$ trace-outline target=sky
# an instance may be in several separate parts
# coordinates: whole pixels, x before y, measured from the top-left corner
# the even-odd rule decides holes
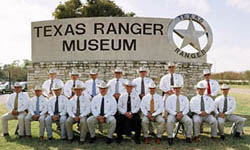
[[[241,71],[250,70],[250,9],[250,0],[114,0],[114,2],[127,12],[134,12],[139,17],[152,17],[173,18],[185,13],[194,13],[204,18],[209,24],[212,29],[213,35],[213,44],[208,53],[208,63],[213,63],[212,72],[235,71]],[[31,22],[45,20],[52,20],[53,18],[52,13],[58,4],[66,0],[6,0],[1,2],[0,17],[1,18],[0,25],[0,65],[10,63],[15,60],[30,59],[31,61]],[[82,0],[83,4],[86,0]]]

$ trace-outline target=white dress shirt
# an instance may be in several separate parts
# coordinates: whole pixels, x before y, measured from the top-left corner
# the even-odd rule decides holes
[[[232,114],[235,110],[236,106],[236,102],[234,97],[228,96],[227,97],[227,112],[226,110],[225,114],[228,115]],[[215,99],[215,102],[216,110],[220,112],[218,112],[216,113],[223,112],[224,106],[224,104],[225,96],[223,95],[220,96]]]
[[[43,89],[43,94],[48,97],[48,96],[50,92],[51,79],[46,80],[43,84],[42,87],[44,90]],[[64,86],[64,84],[62,80],[56,78],[56,79],[53,80],[52,88],[56,85],[54,84],[61,85],[63,88]],[[54,93],[53,90],[52,93]]]
[[[216,96],[218,93],[220,88],[219,87],[219,83],[215,80],[210,79],[209,81],[210,85],[211,92],[211,96]],[[208,82],[205,80],[200,81],[205,85],[207,86],[205,87],[208,87]],[[205,91],[205,95],[207,95],[207,89]]]
[[[67,97],[63,95],[60,95],[58,98],[58,107],[59,115],[62,116],[66,115],[67,110],[67,106],[68,102],[69,101]],[[51,97],[48,101],[48,112],[50,116],[53,116],[55,111],[56,96]]]
[[[18,106],[17,111],[20,112],[24,111],[29,108],[30,100],[29,96],[26,94],[22,92],[21,91],[18,95]],[[16,97],[16,93],[12,93],[9,97],[7,102],[6,105],[9,111],[12,111],[14,108],[15,99]]]
[[[86,90],[85,89],[86,93],[87,93],[92,96],[92,91],[93,83],[93,79],[89,79],[91,80],[88,80],[85,82]],[[100,94],[99,93],[99,89],[97,85],[98,85],[104,81],[97,78],[95,81],[96,85],[96,95]]]
[[[192,98],[190,102],[190,106],[191,112],[193,112],[197,114],[201,114],[201,95],[197,95],[193,97]],[[206,113],[209,114],[214,111],[216,111],[215,108],[215,104],[212,98],[208,96],[204,95],[203,94],[204,104],[204,108]]]
[[[46,103],[48,103],[48,99],[42,95],[39,97],[39,104],[40,116],[44,115],[46,114],[48,110],[47,108],[48,104]],[[38,97],[36,96],[32,97],[32,98],[29,105],[29,113],[33,116],[35,113],[36,109],[36,105]]]
[[[90,99],[91,99],[90,95],[86,95],[84,94],[79,97],[80,105],[80,117],[87,117],[85,116],[89,115],[90,111]],[[70,117],[75,118],[75,116],[77,109],[77,100],[78,96],[75,95],[75,96],[71,98],[67,105],[67,113],[68,113]]]
[[[164,92],[166,92],[172,90],[171,83],[171,74],[169,74],[171,73],[167,74],[161,78],[160,82],[160,86],[159,88]],[[179,74],[174,73],[173,75],[174,83],[178,83],[179,85],[184,86],[184,83],[183,76]]]
[[[167,110],[169,114],[174,115],[176,115],[177,114],[176,109],[177,97],[174,93],[173,95],[169,96],[166,101],[166,110]],[[180,113],[181,111],[183,115],[186,115],[189,111],[189,101],[187,97],[182,95],[179,95],[180,107]]]
[[[74,81],[73,80],[69,80],[65,83],[64,90],[64,94],[67,98],[68,97],[72,96],[72,90]],[[84,85],[84,83],[82,81],[78,80],[75,81],[75,87],[77,84]]]
[[[154,113],[151,115],[155,117],[156,116],[162,113],[164,109],[164,104],[162,96],[159,95],[159,94],[155,94],[153,95],[154,101]],[[144,96],[141,102],[141,106],[140,107],[142,112],[146,117],[150,111],[150,104],[152,97],[152,96],[149,92],[148,94]]]
[[[141,87],[142,79],[143,78],[139,77],[133,80],[133,84],[137,85],[136,86],[135,89],[138,94],[141,94]],[[148,94],[149,90],[148,87],[153,81],[151,78],[145,77],[144,78],[144,84],[145,90],[145,94]]]
[[[131,102],[131,113],[133,113],[133,114],[138,112],[140,109],[140,98],[137,93],[132,92],[130,95],[131,99],[130,98]],[[119,97],[118,104],[118,109],[121,114],[125,114],[127,112],[127,108],[128,94],[126,91],[125,93],[124,93]]]
[[[115,93],[115,89],[117,81],[117,79],[115,78],[110,80],[109,79],[108,86],[110,86],[109,90],[109,94],[114,95]],[[127,80],[122,78],[120,78],[119,81],[119,93],[121,94],[125,92],[126,92],[125,88],[123,84],[126,83]]]
[[[117,103],[115,99],[112,95],[108,95],[108,94],[104,96],[104,113],[104,117],[113,116],[116,114],[117,110]],[[101,94],[99,94],[93,98],[91,102],[91,110],[92,114],[96,117],[100,115],[102,99],[103,97]]]

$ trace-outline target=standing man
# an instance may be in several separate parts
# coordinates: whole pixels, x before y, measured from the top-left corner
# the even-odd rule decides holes
[[[127,81],[124,85],[126,89],[126,92],[121,95],[118,102],[118,109],[121,115],[120,116],[119,120],[117,120],[117,122],[119,121],[123,123],[119,124],[122,126],[117,126],[118,129],[117,132],[118,139],[117,140],[118,143],[121,143],[122,139],[122,134],[132,135],[130,134],[132,133],[130,132],[135,131],[135,136],[134,140],[136,144],[140,144],[141,125],[141,121],[139,112],[140,108],[140,99],[137,93],[133,92],[133,88],[136,86],[131,81]]]
[[[43,90],[44,88],[43,95],[46,96],[48,98],[52,97],[54,95],[53,92],[52,88],[56,85],[54,84],[60,85],[63,89],[64,85],[64,84],[62,80],[56,78],[56,73],[57,75],[56,69],[50,69],[49,72],[49,79],[44,82],[42,86]]]
[[[114,98],[118,101],[119,98],[122,93],[126,91],[123,85],[126,81],[126,80],[122,78],[123,72],[124,71],[120,68],[117,68],[114,70],[114,74],[115,78],[114,78],[110,80],[109,79],[108,86],[110,87],[110,91],[109,93],[114,96]]]
[[[62,140],[66,140],[66,132],[65,128],[66,114],[66,108],[68,100],[68,98],[61,94],[62,92],[62,88],[64,88],[60,85],[55,84],[55,85],[52,90],[55,94],[54,96],[49,99],[48,104],[48,116],[46,119],[46,127],[48,136],[48,140],[52,140],[53,139],[52,132],[52,123],[54,122],[58,122],[60,123],[61,133],[61,138]]]
[[[176,122],[181,122],[185,125],[186,129],[186,141],[187,143],[191,143],[191,139],[193,127],[193,124],[192,119],[190,119],[188,115],[187,115],[189,111],[189,101],[187,97],[182,95],[181,94],[181,90],[182,86],[175,84],[173,87],[175,94],[172,95],[167,98],[166,105],[166,109],[168,112],[167,125],[168,141],[169,145],[173,145],[173,129]]]
[[[148,135],[149,129],[149,123],[153,122],[158,123],[157,130],[157,134],[156,143],[159,144],[160,144],[160,139],[162,136],[164,129],[164,124],[165,122],[161,114],[162,114],[164,107],[164,103],[162,98],[163,97],[156,93],[156,86],[154,82],[152,82],[149,86],[149,93],[145,96],[143,97],[140,108],[143,114],[142,122],[142,126],[144,134],[144,140],[145,144],[149,144],[149,133]]]
[[[194,113],[193,117],[194,129],[194,134],[195,138],[194,139],[197,143],[199,140],[200,126],[202,122],[207,122],[211,127],[211,139],[214,141],[216,141],[217,131],[217,121],[216,119],[211,113],[215,111],[215,104],[212,98],[204,94],[206,89],[206,86],[201,82],[199,82],[196,87],[198,92],[196,96],[192,97],[190,104],[191,113],[192,112]]]
[[[73,131],[72,127],[74,123],[80,123],[80,142],[82,145],[85,141],[85,138],[88,130],[87,123],[87,118],[90,113],[90,102],[91,96],[87,94],[83,94],[83,90],[85,89],[84,84],[79,83],[75,86],[74,90],[75,95],[72,97],[68,103],[67,110],[69,116],[66,122],[66,128],[67,132],[68,140],[72,142],[73,140]]]
[[[31,100],[30,104],[29,105],[29,113],[25,118],[25,127],[26,135],[27,137],[31,137],[31,121],[39,121],[40,125],[40,131],[39,136],[40,134],[40,140],[42,140],[44,139],[45,123],[45,119],[47,111],[47,107],[48,99],[42,95],[42,87],[38,85],[34,87],[35,95]]]
[[[106,142],[107,144],[111,144],[112,143],[113,133],[115,132],[116,126],[116,120],[114,116],[116,113],[117,109],[117,105],[116,101],[112,95],[107,94],[109,86],[104,82],[103,82],[99,85],[98,85],[100,92],[100,94],[99,94],[92,99],[91,104],[91,111],[93,116],[92,116],[87,119],[87,123],[89,128],[91,139],[90,138],[90,143],[94,143],[96,139],[95,134],[95,130],[98,123],[105,124],[103,123],[107,123],[109,125],[108,134]]]
[[[149,92],[148,87],[153,81],[151,78],[147,77],[148,71],[148,69],[144,67],[140,67],[138,71],[140,77],[137,78],[133,80],[133,84],[137,85],[135,87],[136,92],[139,94],[140,99],[141,99]]]
[[[97,95],[99,94],[99,90],[97,86],[99,84],[102,82],[104,82],[98,78],[98,70],[94,68],[95,69],[91,69],[90,71],[90,75],[91,79],[86,81],[85,83],[86,87],[86,92],[90,95],[91,95],[92,98]]]
[[[236,132],[234,136],[238,138],[240,138],[241,134],[243,133],[243,129],[246,118],[234,115],[233,113],[235,110],[236,106],[236,102],[234,97],[228,96],[228,95],[230,88],[228,85],[224,84],[223,84],[221,88],[223,95],[220,96],[215,99],[216,110],[217,108],[218,112],[217,111],[218,119],[218,125],[220,136],[222,140],[225,140],[224,129],[224,125],[225,121],[227,121],[234,122],[236,125]]]
[[[219,91],[219,83],[215,80],[211,79],[211,74],[210,70],[206,69],[204,71],[203,69],[203,74],[205,78],[206,79],[201,81],[205,86],[206,84],[206,88],[205,95],[212,97],[214,99],[215,99]]]
[[[8,128],[8,121],[11,120],[17,119],[19,128],[18,131],[19,138],[20,138],[24,137],[25,123],[24,119],[25,121],[26,111],[28,110],[28,106],[30,102],[28,95],[22,92],[22,86],[21,84],[17,82],[14,86],[14,93],[10,95],[6,104],[9,111],[9,112],[3,115],[1,119],[3,136],[5,137],[9,137]]]
[[[71,73],[70,74],[70,75],[72,79],[67,81],[65,84],[64,89],[64,95],[70,99],[75,95],[74,90],[73,90],[77,84],[83,84],[83,82],[79,80],[79,78],[81,75],[80,73],[73,69]]]

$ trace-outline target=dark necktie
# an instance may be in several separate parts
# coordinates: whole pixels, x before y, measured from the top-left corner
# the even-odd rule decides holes
[[[71,96],[75,96],[74,95],[73,89],[74,91],[76,81],[74,79],[73,81],[73,85],[71,91],[72,89],[72,93]]]
[[[40,114],[40,110],[39,106],[40,104],[39,97],[37,97],[36,105],[36,109],[35,114],[38,115]]]
[[[100,112],[100,116],[104,116],[104,97],[102,97],[101,107],[100,110],[101,108]]]
[[[131,112],[131,97],[129,93],[127,103],[127,112]]]
[[[203,96],[201,96],[201,111],[205,111],[205,107],[204,100]]]
[[[119,79],[117,79],[115,86],[115,94],[119,94]]]
[[[225,96],[224,103],[223,113],[227,112],[227,107],[228,103],[227,100],[227,96]]]
[[[141,94],[145,94],[145,87],[144,82],[144,78],[142,78],[141,85]]]
[[[51,94],[52,94],[52,90],[53,82],[55,80],[51,80],[50,89],[49,87],[50,93]]]
[[[174,86],[174,79],[173,74],[171,74],[170,83],[171,81],[171,86]]]
[[[59,114],[59,109],[58,100],[58,96],[56,96],[55,109],[55,110],[54,114],[57,115]]]
[[[76,116],[80,116],[80,99],[79,98],[81,97],[77,96],[77,103]]]
[[[210,95],[211,93],[210,81],[207,81],[207,95]]]

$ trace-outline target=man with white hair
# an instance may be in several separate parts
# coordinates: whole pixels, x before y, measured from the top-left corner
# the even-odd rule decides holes
[[[53,96],[54,95],[53,92],[52,88],[56,85],[54,84],[60,85],[63,89],[64,85],[64,84],[62,80],[56,78],[57,73],[56,69],[50,69],[48,73],[49,75],[49,79],[44,82],[42,86],[43,90],[44,88],[43,93],[43,95],[49,98]]]
[[[206,89],[206,86],[201,82],[199,82],[196,86],[197,91],[197,95],[191,98],[190,105],[191,112],[195,113],[194,114],[193,116],[194,130],[194,139],[197,143],[199,140],[200,126],[202,122],[207,122],[211,127],[211,139],[214,141],[216,141],[217,131],[217,121],[215,117],[211,113],[215,111],[215,104],[212,98],[204,94]]]
[[[48,99],[42,95],[42,87],[38,85],[34,88],[35,95],[31,100],[29,106],[29,113],[25,118],[25,129],[26,135],[27,137],[31,137],[31,122],[34,121],[39,121],[39,125],[40,133],[39,131],[40,140],[43,140],[44,138],[45,124],[45,120],[47,111],[47,107]]]
[[[224,84],[223,84],[221,88],[223,94],[215,99],[215,103],[217,111],[218,119],[218,127],[221,139],[224,140],[225,140],[224,129],[224,125],[225,121],[235,122],[235,137],[240,138],[243,131],[244,124],[246,120],[247,119],[233,114],[233,111],[234,113],[236,107],[236,103],[235,98],[228,95],[229,93],[230,88],[228,85]]]
[[[18,82],[14,84],[14,93],[13,93],[10,95],[6,104],[9,111],[9,112],[3,115],[1,119],[2,128],[2,132],[4,137],[9,137],[8,128],[8,121],[11,120],[17,119],[19,128],[18,131],[19,138],[20,138],[24,137],[25,133],[25,121],[26,112],[28,109],[30,101],[28,95],[22,92],[22,85]]]
[[[92,79],[87,80],[85,83],[86,88],[86,92],[90,95],[91,95],[92,98],[97,95],[99,94],[99,90],[97,86],[99,84],[103,82],[103,81],[98,78],[98,70],[94,68],[92,69],[91,69],[89,73],[91,78]]]

